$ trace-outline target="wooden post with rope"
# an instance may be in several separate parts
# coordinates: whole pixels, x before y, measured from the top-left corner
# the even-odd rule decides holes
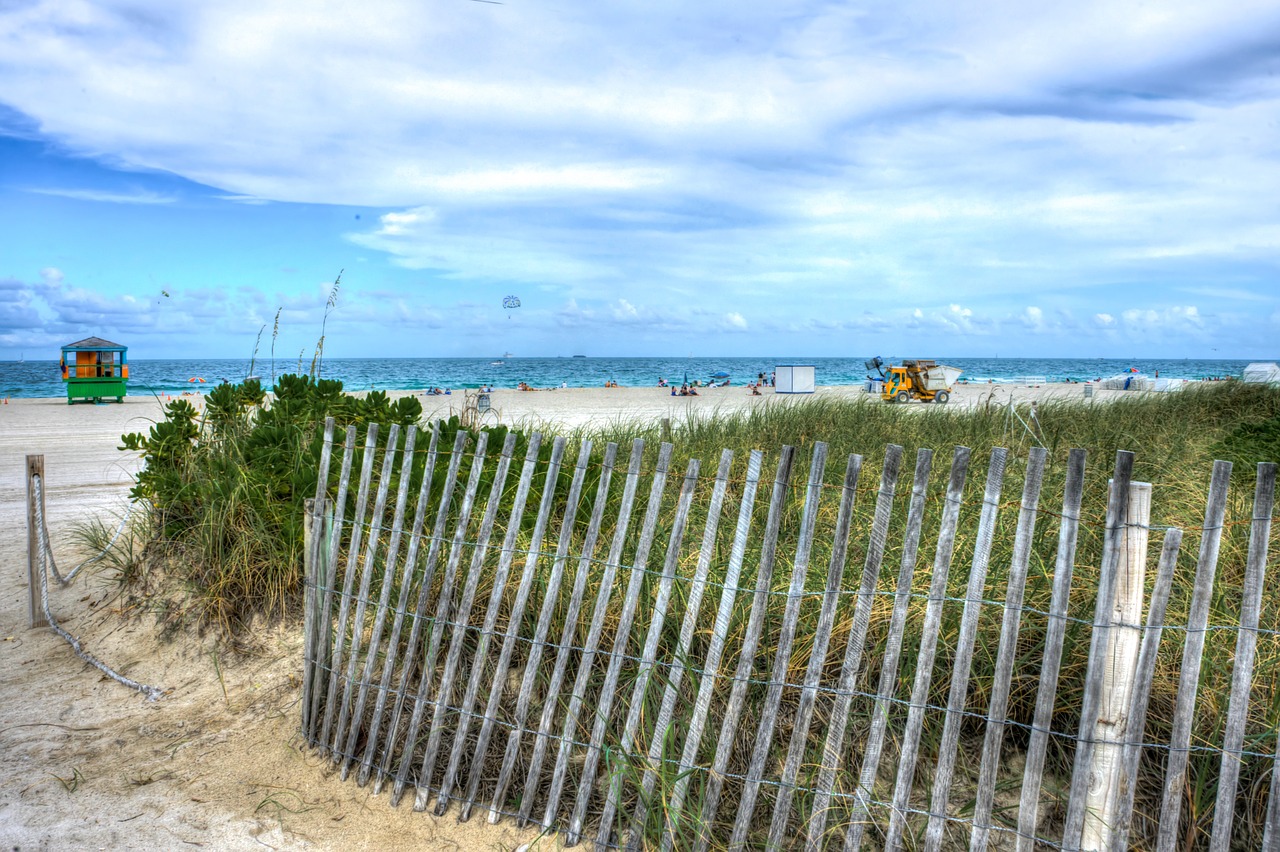
[[[27,515],[28,549],[29,625],[31,629],[50,626],[45,618],[39,601],[40,589],[40,531],[38,527],[38,517],[43,517],[43,488],[39,496],[41,503],[37,512],[34,479],[39,476],[43,482],[44,470],[44,456],[39,454],[26,455]]]

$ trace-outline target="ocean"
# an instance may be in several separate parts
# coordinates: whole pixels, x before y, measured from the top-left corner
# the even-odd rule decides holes
[[[854,358],[793,358],[764,356],[749,358],[623,358],[581,357],[477,359],[450,358],[376,359],[326,359],[319,368],[321,377],[341,380],[348,391],[423,389],[433,387],[457,389],[486,385],[512,389],[521,381],[535,387],[599,387],[612,380],[623,386],[655,386],[660,376],[669,382],[708,381],[713,372],[728,372],[734,386],[741,386],[779,365],[813,365],[818,386],[862,384],[871,373],[863,363],[871,356]],[[1035,376],[1049,382],[1088,380],[1135,372],[1150,376],[1191,379],[1239,378],[1248,361],[1192,359],[1109,359],[953,358],[939,357],[934,360],[963,369],[962,382],[1012,382]],[[309,371],[310,363],[240,359],[200,360],[130,360],[129,394],[135,396],[209,389],[223,380],[238,382],[254,372],[269,389],[275,375]],[[57,360],[0,362],[0,397],[65,397]],[[900,358],[885,358],[886,363],[900,363]]]

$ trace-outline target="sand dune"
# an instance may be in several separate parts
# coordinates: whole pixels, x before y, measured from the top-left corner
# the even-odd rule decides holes
[[[44,455],[48,521],[60,566],[70,568],[80,556],[70,538],[74,525],[95,514],[109,521],[124,512],[137,458],[117,450],[121,433],[145,430],[162,415],[163,399],[129,398],[122,404],[68,406],[62,399],[22,399],[0,406],[0,650],[0,842],[7,848],[177,848],[200,845],[222,849],[506,848],[532,837],[516,835],[508,821],[491,828],[482,817],[460,826],[451,814],[439,819],[378,800],[352,782],[340,782],[296,737],[301,644],[296,627],[262,630],[262,646],[253,657],[235,659],[209,640],[188,636],[169,643],[158,639],[150,617],[121,620],[114,585],[101,569],[88,571],[71,588],[52,592],[52,611],[92,652],[134,679],[169,689],[167,697],[152,704],[83,664],[51,630],[27,628],[25,455]],[[753,396],[743,388],[707,389],[697,397],[673,397],[659,388],[496,390],[491,418],[510,424],[578,426],[593,422],[674,420],[801,401],[807,397]],[[1081,385],[1025,386],[956,386],[954,407],[1084,397]],[[428,418],[459,412],[466,401],[461,395],[421,396]],[[819,388],[818,398],[866,397],[858,388]],[[1099,391],[1096,399],[1112,398],[1124,392]]]

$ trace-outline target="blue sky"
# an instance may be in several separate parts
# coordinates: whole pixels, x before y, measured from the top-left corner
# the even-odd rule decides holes
[[[56,357],[58,346],[94,334],[129,345],[131,357],[248,357],[257,337],[287,356],[314,348],[336,276],[344,272],[326,327],[326,356],[651,355],[870,355],[1280,358],[1280,6],[1272,2],[889,3],[563,2],[446,0],[171,3],[148,0],[5,0],[0,3],[0,359]],[[505,295],[519,295],[521,308],[503,310]]]

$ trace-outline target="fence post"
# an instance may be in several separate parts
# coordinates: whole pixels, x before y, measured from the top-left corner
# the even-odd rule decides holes
[[[314,586],[316,579],[314,544],[314,530],[315,498],[306,498],[304,502],[303,515],[303,538],[304,573],[303,584],[304,618],[303,689],[301,705],[301,728],[305,733],[310,727],[310,702],[313,679],[315,635],[314,624],[316,615],[314,601]]]
[[[39,602],[40,592],[40,532],[38,528],[37,517],[44,517],[44,488],[40,489],[40,505],[37,513],[34,477],[39,477],[44,485],[44,456],[40,454],[26,455],[27,517],[28,546],[29,625],[32,629],[49,626]]]
[[[1151,500],[1151,483],[1135,482],[1129,484],[1125,527],[1118,544],[1120,550],[1103,677],[1102,697],[1093,735],[1094,742],[1080,849],[1101,851],[1105,848],[1118,808],[1118,797],[1124,774],[1123,751],[1130,721],[1128,717],[1142,637],[1142,620]]]

